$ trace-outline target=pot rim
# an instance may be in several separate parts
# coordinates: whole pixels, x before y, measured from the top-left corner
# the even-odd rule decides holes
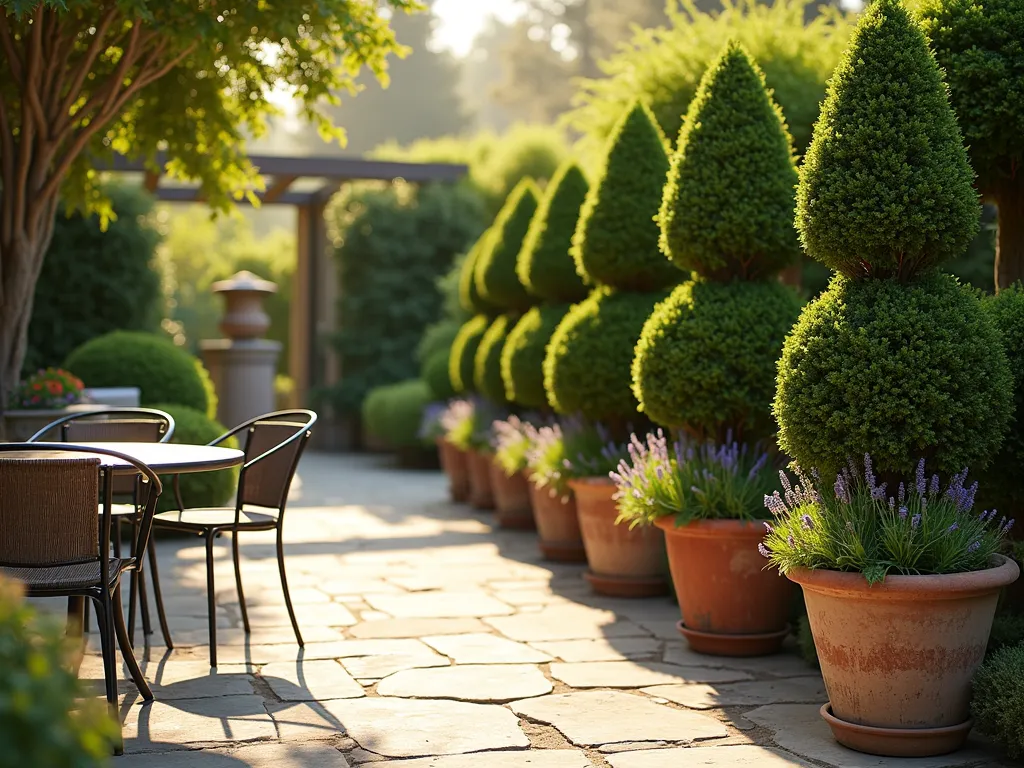
[[[706,519],[694,520],[682,526],[675,526],[674,516],[668,515],[653,520],[654,525],[662,529],[668,534],[707,538],[727,536],[745,535],[759,539],[763,538],[765,534],[762,520],[714,519]]]
[[[1017,563],[1004,555],[994,554],[992,560],[992,566],[983,570],[949,574],[927,575],[888,575],[882,583],[869,585],[861,572],[844,572],[822,569],[814,570],[801,568],[793,569],[785,575],[806,590],[824,594],[870,600],[903,600],[919,598],[944,599],[955,599],[993,592],[1016,581],[1020,573]]]
[[[611,486],[615,484],[608,476],[586,476],[588,477],[572,478],[567,480],[568,485],[571,487],[578,485],[582,487],[588,487]]]

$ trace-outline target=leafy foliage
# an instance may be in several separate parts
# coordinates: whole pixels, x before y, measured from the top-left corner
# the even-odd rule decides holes
[[[362,418],[366,431],[381,440],[393,449],[413,448],[422,444],[420,429],[424,410],[433,399],[433,395],[427,383],[419,378],[377,387],[370,391],[362,405]]]
[[[504,382],[502,377],[501,366],[502,351],[509,333],[517,321],[518,315],[503,314],[494,319],[481,338],[474,362],[474,382],[476,391],[495,404],[503,404],[507,402]]]
[[[517,273],[521,282],[532,295],[554,302],[575,302],[587,297],[587,288],[576,271],[574,261],[569,253],[580,212],[589,188],[589,184],[581,169],[572,161],[561,166],[548,185],[532,220],[517,261]]]
[[[552,335],[543,365],[545,388],[549,404],[560,414],[581,414],[588,419],[619,422],[636,416],[638,405],[631,388],[630,368],[636,346],[645,322],[657,303],[666,297],[664,293],[647,294],[615,291],[608,288],[601,288],[592,292],[587,299],[571,308]]]
[[[495,421],[503,418],[505,414],[498,410],[493,404],[478,398],[453,400],[441,416],[441,423],[446,439],[456,447],[465,450],[471,449],[491,451],[492,426]]]
[[[658,226],[655,222],[669,165],[665,140],[648,109],[641,103],[635,103],[623,115],[608,142],[606,159],[583,204],[572,242],[572,252],[578,273],[587,281],[625,290],[642,291],[660,290],[679,280],[679,273],[658,250]]]
[[[461,327],[452,345],[449,360],[449,375],[453,388],[457,394],[469,392],[474,390],[474,375],[476,354],[483,336],[490,325],[491,319],[486,315],[481,314],[473,317]]]
[[[494,437],[493,442],[494,460],[509,477],[527,468],[527,455],[532,445],[531,434],[535,431],[531,424],[514,415],[510,415],[507,419],[495,421],[493,425]]]
[[[421,371],[421,378],[426,382],[434,400],[443,401],[455,396],[455,391],[449,375],[449,365],[450,349],[440,349],[433,353],[423,364]]]
[[[726,280],[734,276],[749,279],[769,277],[798,259],[800,248],[793,222],[797,176],[791,142],[781,111],[765,90],[764,75],[739,44],[731,42],[705,74],[687,114],[672,161],[659,215],[661,251],[681,269]]]
[[[865,10],[831,82],[802,171],[797,197],[797,226],[808,254],[848,277],[895,277],[905,281],[963,253],[978,230],[980,209],[963,143],[938,66],[921,29],[897,0],[878,0]]]
[[[477,292],[486,302],[505,310],[524,310],[534,303],[517,274],[516,263],[526,234],[537,208],[539,191],[533,179],[525,178],[514,188],[491,228],[491,234],[486,240],[477,255],[474,271]]]
[[[973,294],[950,276],[933,274],[905,286],[890,280],[856,281],[837,275],[826,292],[806,306],[786,341],[779,366],[774,412],[780,426],[779,446],[806,468],[816,467],[824,474],[837,473],[850,456],[872,455],[881,473],[910,472],[921,455],[945,474],[955,472],[966,466],[985,467],[1002,442],[1012,410],[1012,379],[997,331]]]
[[[977,730],[1005,746],[1011,758],[1024,757],[1024,644],[1014,646],[1002,648],[987,658],[976,673],[973,681],[972,698],[972,714]]]
[[[63,369],[52,368],[42,369],[24,379],[11,395],[8,406],[15,409],[34,410],[60,409],[79,402],[83,393],[83,382],[72,374]]]
[[[493,229],[489,228],[483,232],[467,253],[463,261],[459,275],[458,292],[460,304],[463,310],[472,314],[492,314],[498,311],[497,307],[484,299],[478,291],[475,276],[476,266],[481,253],[490,247],[489,242],[493,235]]]
[[[530,408],[547,409],[549,405],[544,387],[543,364],[548,344],[557,327],[571,307],[567,304],[541,305],[530,310],[518,321],[508,335],[501,354],[501,371],[507,398],[511,402]]]
[[[699,279],[679,285],[666,300],[658,304],[644,325],[632,365],[633,390],[642,410],[655,422],[669,427],[686,427],[696,434],[724,437],[726,429],[736,430],[738,434],[763,436],[773,431],[771,404],[775,392],[774,371],[787,334],[799,315],[801,302],[794,290],[775,281],[718,283]]]
[[[531,480],[540,488],[548,488],[551,494],[565,499],[570,492],[568,481],[574,478],[607,476],[628,453],[628,445],[614,441],[609,430],[601,424],[575,416],[530,431],[531,447],[527,454],[527,465],[531,474]]]

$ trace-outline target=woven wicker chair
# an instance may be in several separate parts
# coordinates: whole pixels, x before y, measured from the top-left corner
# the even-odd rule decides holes
[[[145,552],[161,487],[159,478],[149,467],[131,457],[112,451],[53,444],[0,444],[0,574],[24,583],[28,596],[47,597],[89,598],[95,605],[100,631],[107,702],[117,715],[117,668],[114,643],[116,638],[132,678],[145,700],[154,699],[130,646],[120,594],[121,575],[136,568]],[[142,478],[144,509],[137,536],[133,540],[129,558],[111,557],[109,544],[112,521],[113,473],[102,467],[99,455],[113,456],[133,467]],[[96,515],[96,498],[103,498],[103,515]]]
[[[174,479],[174,491],[179,510],[155,515],[155,527],[197,534],[205,539],[210,658],[211,667],[217,666],[213,540],[223,533],[231,533],[236,586],[245,633],[250,631],[241,578],[238,537],[240,531],[260,531],[277,530],[276,547],[279,570],[286,605],[298,645],[302,647],[303,641],[289,593],[285,568],[283,544],[283,522],[288,494],[294,474],[317,417],[313,411],[291,410],[267,414],[241,424],[210,443],[215,446],[236,435],[244,436],[245,461],[241,469],[234,507],[186,509],[182,502],[177,475]]]
[[[159,443],[168,442],[174,434],[175,424],[173,417],[164,411],[144,408],[110,408],[101,410],[74,413],[52,422],[32,436],[27,442],[46,440],[73,443],[129,442]],[[138,477],[119,476],[112,479],[115,501],[125,501],[113,505],[113,539],[115,556],[120,557],[122,553],[122,520],[132,523],[133,537],[137,535],[142,510],[138,502]],[[138,568],[130,573],[128,628],[129,636],[134,642],[137,601],[140,605],[144,636],[148,637],[152,631],[146,586],[145,563],[140,563]],[[154,595],[158,605],[163,604],[159,584],[156,557],[150,555],[150,569],[153,574]],[[172,648],[167,622],[161,622],[161,628],[166,647]],[[87,630],[89,624],[87,603],[85,625]],[[157,614],[163,618],[164,612],[160,609]]]

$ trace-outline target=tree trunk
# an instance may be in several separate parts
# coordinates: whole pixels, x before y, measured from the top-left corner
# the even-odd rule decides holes
[[[997,292],[1017,281],[1024,281],[1024,178],[1020,181],[1009,181],[994,190],[991,199],[996,203],[998,210],[998,222],[995,264],[995,287]]]

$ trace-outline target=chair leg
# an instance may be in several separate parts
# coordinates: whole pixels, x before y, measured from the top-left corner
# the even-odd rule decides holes
[[[135,631],[136,605],[138,601],[141,612],[144,638],[148,644],[148,636],[152,634],[152,630],[148,608],[148,600],[145,588],[144,569],[144,562],[141,558],[136,568],[131,571],[129,578],[129,600],[128,623],[128,634],[134,648]],[[132,521],[132,541],[137,540],[139,527],[138,521]]]
[[[90,601],[86,600],[83,607],[83,633],[87,635],[90,631]]]
[[[290,596],[287,580],[285,567],[283,543],[283,533],[280,525],[277,530],[277,558],[285,602],[293,628],[298,646],[303,648],[304,644]]]
[[[102,598],[94,598],[101,643],[104,670],[105,688],[107,702],[112,714],[117,719],[119,735],[114,745],[114,755],[123,755],[123,738],[120,733],[121,727],[118,705],[116,658],[114,651],[114,638],[113,625],[111,620],[112,608],[109,592],[104,591]]]
[[[233,531],[231,535],[232,541],[232,551],[237,592],[239,600],[240,609],[244,630],[246,634],[250,634],[250,628],[242,584],[240,565],[240,558],[238,536],[238,531]]]
[[[216,530],[209,530],[206,535],[206,558],[207,578],[208,620],[210,667],[217,667],[216,628],[216,611],[214,569],[214,542],[216,535]]]
[[[125,624],[121,595],[120,582],[114,589],[113,602],[113,623],[124,661],[135,684],[144,700],[152,701],[154,697],[153,693],[140,668],[133,651]]]
[[[174,648],[165,612],[160,585],[156,550],[155,545],[156,536],[151,535],[148,545],[148,555],[150,567],[150,573],[153,584],[153,588],[157,611],[165,646],[168,650]]]
[[[122,537],[121,520],[120,516],[115,516],[113,519],[112,529],[114,554],[117,558],[122,558]]]
[[[148,637],[153,634],[153,629],[149,607],[148,594],[146,585],[145,564],[144,559],[140,558],[137,571],[138,581],[138,594],[143,631],[147,643],[149,642]]]

